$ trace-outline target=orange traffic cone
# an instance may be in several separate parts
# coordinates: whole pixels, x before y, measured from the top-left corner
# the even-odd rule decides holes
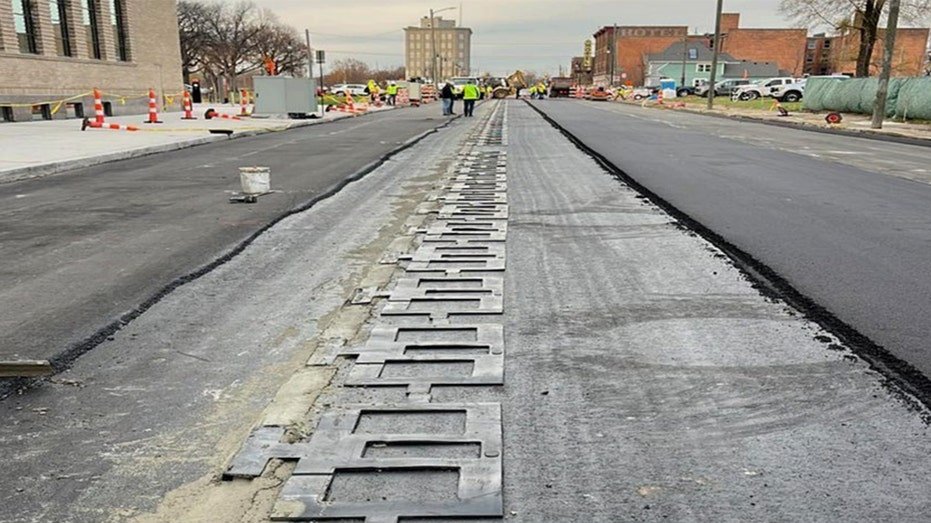
[[[159,124],[164,123],[158,119],[158,112],[156,94],[154,89],[149,89],[149,115],[148,120],[143,123],[150,124]]]
[[[185,90],[183,93],[183,102],[184,116],[180,119],[187,120],[196,120],[197,118],[193,116],[193,110],[191,96],[189,91]]]

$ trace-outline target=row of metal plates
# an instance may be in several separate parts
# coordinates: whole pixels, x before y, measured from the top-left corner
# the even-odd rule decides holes
[[[406,403],[330,406],[307,441],[283,444],[284,427],[264,426],[255,429],[228,467],[227,477],[255,477],[261,475],[270,459],[296,460],[296,467],[281,491],[271,519],[293,521],[364,520],[369,523],[395,522],[402,518],[503,518],[501,406],[496,403],[432,403],[431,390],[437,386],[502,386],[504,382],[504,287],[508,209],[507,195],[506,104],[498,102],[467,140],[442,191],[434,196],[436,217],[417,233],[416,249],[397,258],[400,276],[390,290],[380,294],[371,334],[363,344],[343,348],[339,355],[354,360],[343,387],[406,387]],[[338,501],[329,497],[334,476],[341,472],[372,474],[454,470],[459,480],[455,500],[412,496],[401,499],[383,499],[375,492],[365,501]]]

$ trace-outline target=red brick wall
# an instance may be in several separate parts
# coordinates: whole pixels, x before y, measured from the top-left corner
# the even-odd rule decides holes
[[[893,56],[893,76],[921,76],[926,58],[926,50],[929,37],[929,29],[905,28],[899,28],[897,35],[895,49]],[[853,74],[856,70],[856,61],[859,45],[859,33],[855,32],[834,39],[833,66],[835,72]],[[884,51],[885,30],[880,30],[879,38],[874,49],[871,62],[871,75],[879,75]]]
[[[740,20],[740,13],[723,13],[722,16],[721,29],[723,33],[738,29]]]
[[[674,43],[682,41],[688,31],[687,26],[649,27],[618,26],[617,31],[616,79],[620,84],[629,81],[636,85],[642,85],[644,81],[646,55],[661,52]],[[613,27],[608,26],[601,29],[595,36],[595,62],[594,73],[596,82],[607,82],[606,75],[610,76],[610,64],[606,50],[610,44],[610,37]],[[622,72],[627,74],[627,79],[621,79]]]
[[[723,40],[723,51],[741,60],[748,60],[760,62],[776,62],[780,68],[790,72],[795,76],[801,76],[804,70],[807,41],[807,29],[736,29],[728,32]]]
[[[682,41],[683,36],[673,37],[627,38],[618,37],[618,77],[622,73],[627,73],[627,79],[637,85],[642,85],[645,79],[646,55],[662,52],[672,44]]]

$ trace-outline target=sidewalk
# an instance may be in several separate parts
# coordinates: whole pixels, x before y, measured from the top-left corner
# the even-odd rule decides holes
[[[193,113],[197,120],[181,120],[182,112],[160,113],[160,119],[165,123],[156,125],[142,124],[147,115],[135,115],[107,118],[107,122],[138,126],[140,130],[135,132],[93,129],[81,132],[81,120],[38,121],[0,125],[0,140],[4,153],[0,160],[0,183],[9,182],[48,175],[63,171],[162,152],[175,150],[228,139],[225,134],[210,134],[209,130],[231,130],[230,138],[235,138],[317,124],[350,117],[348,113],[326,112],[323,118],[300,120],[261,118],[246,118],[241,121],[215,118],[207,121],[203,116],[208,107],[214,108],[217,112],[234,115],[238,113],[239,107],[219,105],[195,104]],[[371,111],[382,111],[390,108],[382,107]]]
[[[867,138],[890,139],[898,141],[907,141],[913,144],[925,144],[931,146],[931,125],[924,123],[907,123],[885,120],[883,130],[871,130],[871,117],[867,115],[843,113],[843,123],[833,126],[826,123],[825,118],[827,112],[816,113],[799,111],[791,111],[789,116],[781,117],[778,112],[760,109],[718,105],[710,112],[706,107],[706,100],[689,98],[687,102],[675,99],[666,101],[662,108],[684,111],[713,116],[719,116],[737,119],[748,119],[782,126],[803,128],[816,131],[854,135]],[[655,102],[642,103],[630,101],[625,103],[660,108]],[[685,103],[685,107],[675,107],[678,102]],[[768,105],[775,101],[767,100]]]

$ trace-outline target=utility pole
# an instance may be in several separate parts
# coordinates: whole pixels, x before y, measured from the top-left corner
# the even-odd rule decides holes
[[[611,68],[610,66],[611,75],[609,85],[609,87],[613,87],[615,82],[616,67],[617,59],[616,52],[617,54],[617,38],[616,34],[617,28],[617,24],[615,23],[612,28],[611,39]]]
[[[710,82],[710,88],[708,98],[707,107],[709,110],[713,109],[715,96],[716,75],[719,56],[721,48],[721,27],[723,7],[723,0],[717,0],[714,46],[709,82]]]
[[[688,29],[683,39],[683,55],[682,64],[681,79],[680,88],[685,87],[686,77],[686,71],[688,52]]]
[[[311,46],[311,38],[310,34],[309,29],[305,29],[305,33],[307,49],[307,54],[308,68],[307,79],[313,79],[313,73],[314,57]]]
[[[900,0],[890,0],[890,7],[887,24],[884,47],[883,61],[872,118],[871,128],[876,129],[882,129],[885,116],[889,82],[894,54],[894,49],[896,37],[898,20],[900,11]]]
[[[437,85],[437,65],[436,61],[437,55],[436,47],[435,30],[434,10],[432,8],[429,10],[430,16],[431,40],[431,47],[432,69],[431,73],[432,77],[432,81],[434,85]]]

